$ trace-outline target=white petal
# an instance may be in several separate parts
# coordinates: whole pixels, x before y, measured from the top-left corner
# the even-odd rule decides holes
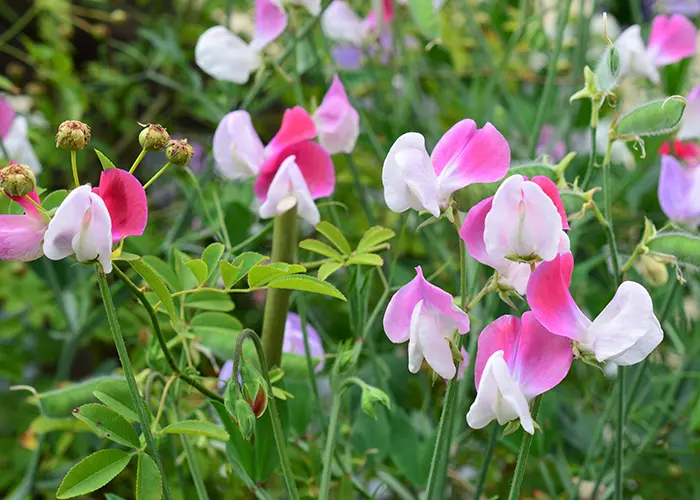
[[[259,209],[260,218],[271,218],[286,212],[296,205],[299,216],[314,226],[320,221],[320,214],[314,202],[305,180],[295,160],[295,156],[290,156],[284,160],[269,187],[266,199]]]
[[[11,126],[3,140],[11,160],[29,167],[35,174],[40,174],[42,167],[37,157],[28,136],[28,121],[25,116],[17,115],[13,121]],[[0,159],[4,156],[0,149]]]
[[[644,287],[636,282],[626,281],[618,289],[612,300],[588,328],[588,338],[598,361],[612,360],[619,365],[629,365],[637,363],[645,358],[659,345],[663,338],[663,333],[660,325],[653,312],[653,305],[650,295]]]
[[[387,205],[392,211],[400,213],[412,208],[419,211],[427,210],[437,217],[440,215],[437,191],[437,177],[425,147],[425,138],[419,133],[407,133],[398,138],[390,150],[383,165],[382,178],[384,189],[384,194]]]
[[[328,39],[342,43],[348,43],[357,46],[361,46],[368,35],[369,31],[369,24],[362,20],[345,0],[334,0],[323,13],[321,20],[321,25],[324,33]]]
[[[422,312],[424,301],[420,300],[413,309],[411,317],[408,351],[408,365],[410,373],[418,373],[421,367],[424,358],[421,343],[420,344],[419,325],[420,319]]]
[[[240,110],[227,114],[221,121],[216,129],[213,140],[213,152],[217,170],[224,176],[232,180],[239,180],[257,175],[265,159],[264,152],[264,147],[253,125],[252,120],[248,112]]]
[[[249,80],[250,74],[260,66],[260,58],[258,52],[254,50],[236,35],[223,26],[215,26],[205,31],[199,38],[195,47],[195,62],[204,72],[218,80],[231,82],[239,84],[244,84]]]
[[[633,25],[626,29],[615,41],[615,45],[619,52],[620,56],[620,76],[647,77],[654,83],[659,83],[660,79],[652,54],[647,53],[644,42],[641,36],[639,25]]]
[[[451,350],[447,337],[451,337],[457,329],[457,323],[453,318],[421,300],[414,308],[411,319],[409,343],[409,369],[414,373],[419,369],[423,356],[433,370],[444,379],[452,379],[456,373],[456,369]]]
[[[530,434],[534,434],[534,427],[526,398],[510,374],[506,363],[503,357],[503,351],[496,351],[487,361],[477,391],[477,395],[467,415],[467,422],[470,427],[477,429],[483,428],[495,418],[501,426],[514,419],[519,418],[524,430]]]
[[[105,273],[109,273],[112,269],[111,257],[112,236],[111,231],[112,226],[111,219],[107,208],[104,202],[98,195],[90,193],[90,205],[84,214],[81,223],[81,231],[74,236],[72,243],[76,258],[80,262],[89,262],[98,259],[104,268]]]
[[[688,98],[682,119],[681,126],[677,134],[676,138],[680,140],[700,139],[700,98],[696,97],[697,98]]]
[[[531,266],[527,263],[521,263],[509,261],[507,259],[503,259],[504,265],[496,267],[495,268],[498,272],[499,278],[498,280],[500,284],[513,288],[519,295],[525,295],[529,278],[531,274]]]

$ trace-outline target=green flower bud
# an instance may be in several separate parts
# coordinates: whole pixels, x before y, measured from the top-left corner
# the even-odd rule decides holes
[[[654,257],[650,255],[641,255],[635,265],[635,267],[649,285],[655,287],[659,287],[664,285],[667,283],[669,276],[668,270],[665,264]]]
[[[58,127],[58,131],[56,135],[56,146],[71,151],[77,151],[85,148],[89,144],[91,136],[90,127],[83,122],[72,120],[66,120]]]
[[[6,191],[9,195],[21,197],[25,196],[32,192],[36,187],[36,179],[32,170],[26,166],[14,163],[0,170],[0,188]]]
[[[380,404],[384,406],[388,409],[391,407],[390,400],[385,392],[373,386],[366,385],[362,387],[361,403],[361,407],[364,413],[371,417],[376,419],[376,405]]]
[[[172,140],[167,144],[166,151],[166,157],[172,164],[179,165],[186,165],[191,159],[194,153],[193,146],[189,145],[187,139],[182,139],[180,140]]]
[[[170,141],[170,136],[165,128],[158,124],[149,124],[139,133],[139,142],[143,149],[153,152],[162,150],[167,146]]]
[[[244,399],[238,399],[234,405],[234,412],[233,417],[241,433],[246,440],[250,439],[255,430],[256,418],[249,404]]]

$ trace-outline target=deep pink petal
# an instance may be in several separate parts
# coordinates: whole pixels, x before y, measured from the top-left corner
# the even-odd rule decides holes
[[[566,212],[558,189],[556,185],[552,180],[545,176],[535,176],[530,181],[540,186],[545,193],[552,201],[561,217],[563,229],[570,230]]]
[[[470,119],[465,119],[452,126],[441,138],[436,145],[431,155],[434,169],[437,175],[443,171],[445,167],[452,164],[457,161],[469,142],[477,131],[476,123]]]
[[[459,333],[464,334],[468,332],[470,327],[469,315],[456,306],[453,298],[450,294],[436,286],[428,282],[423,276],[421,266],[416,268],[418,282],[420,285],[420,294],[422,299],[429,305],[455,320],[457,324]]]
[[[521,326],[521,322],[518,317],[510,315],[504,315],[490,323],[482,332],[479,336],[477,354],[475,362],[475,379],[476,387],[479,387],[484,368],[488,360],[492,354],[498,351],[504,351],[504,359],[511,372],[517,351],[517,344],[520,334]]]
[[[306,140],[313,139],[317,133],[315,124],[311,116],[305,109],[299,106],[287,110],[284,113],[281,126],[277,133],[266,147],[266,155],[273,156],[283,149],[289,146]]]
[[[8,100],[0,97],[0,138],[5,138],[7,135],[15,118],[15,113],[13,109]]]
[[[102,171],[99,186],[92,191],[100,196],[108,209],[112,223],[112,233],[113,241],[118,241],[128,236],[138,236],[144,233],[148,217],[148,205],[145,191],[138,179],[128,172],[117,168]]]
[[[569,291],[566,274],[571,268],[567,260],[558,255],[551,261],[541,263],[530,276],[527,288],[527,299],[531,309],[538,321],[546,328],[556,334],[575,340],[581,340],[587,328],[591,322],[578,307]]]
[[[552,333],[539,323],[532,312],[525,312],[522,317],[521,332],[517,349],[517,354],[512,369],[512,375],[528,400],[551,389],[562,381],[567,374],[573,360],[571,343],[569,339]]]
[[[0,260],[25,262],[34,260],[38,258],[42,255],[42,239],[47,226],[46,222],[40,218],[36,218],[26,215],[0,215]]]
[[[394,17],[394,11],[393,0],[382,0],[382,11],[383,24],[390,24]],[[370,12],[365,20],[371,30],[377,30],[377,13],[373,8]]]
[[[404,286],[393,296],[388,305],[383,320],[384,330],[388,338],[395,343],[402,343],[407,341],[410,336],[410,327],[412,314],[415,307],[421,299],[421,288],[422,272],[420,266],[415,270],[419,273],[414,279]]]
[[[41,219],[41,216],[36,208],[33,203],[32,203],[24,197],[10,196],[7,192],[5,194],[24,208],[26,214],[33,218],[37,218]],[[41,201],[35,189],[27,195],[37,203],[37,204],[41,205]]]
[[[283,9],[271,0],[255,0],[255,32],[251,43],[251,47],[259,51],[280,36],[284,31],[287,25],[287,15]]]
[[[290,156],[296,156],[296,162],[299,167],[311,193],[313,199],[329,196],[333,193],[335,182],[335,174],[332,159],[326,150],[317,143],[305,141],[287,147],[268,159],[261,169],[254,186],[255,195],[262,200],[266,199],[269,187],[283,161]]]
[[[490,265],[490,260],[486,250],[484,239],[485,221],[486,216],[491,209],[493,201],[493,196],[480,202],[470,209],[464,222],[460,230],[460,237],[465,241],[469,254],[475,259],[483,264]]]
[[[695,54],[696,50],[696,42],[697,32],[696,28],[692,22],[682,15],[677,14],[669,17],[661,15],[655,17],[652,23],[649,41],[647,51],[653,56],[657,66],[665,66],[679,61]]]

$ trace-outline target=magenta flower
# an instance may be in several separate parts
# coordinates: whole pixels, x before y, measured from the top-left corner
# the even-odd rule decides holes
[[[74,189],[61,204],[49,224],[44,237],[43,252],[49,259],[58,260],[74,255],[79,262],[89,262],[97,260],[101,263],[105,272],[109,273],[112,269],[111,255],[113,242],[117,242],[127,236],[141,235],[145,229],[148,213],[146,194],[139,181],[131,174],[123,170],[113,168],[102,172],[99,187],[93,189],[87,184]]]
[[[460,236],[466,243],[470,255],[478,261],[497,270],[499,284],[515,289],[521,295],[525,293],[531,272],[531,263],[552,260],[561,252],[569,252],[569,238],[563,230],[570,229],[564,207],[556,185],[548,177],[536,176],[530,181],[520,175],[513,175],[504,181],[494,196],[481,201],[470,210],[460,230]]]
[[[660,324],[654,314],[652,300],[646,289],[638,283],[630,281],[622,282],[612,300],[596,318],[592,323],[576,304],[568,289],[570,285],[573,268],[573,256],[568,252],[538,266],[530,278],[527,288],[528,302],[536,318],[546,328],[555,334],[574,340],[575,348],[581,355],[593,357],[599,362],[611,361],[619,365],[630,365],[638,363],[649,355],[663,340],[663,332]]]
[[[518,419],[526,432],[534,435],[534,425],[528,406],[529,401],[559,384],[567,375],[573,359],[571,345],[568,339],[555,335],[539,323],[532,312],[525,312],[521,320],[514,316],[506,315],[497,319],[485,328],[479,337],[475,369],[475,380],[477,388],[477,395],[467,414],[467,422],[470,427],[477,429],[483,428],[495,418],[501,426],[512,420]]]
[[[35,260],[42,256],[42,242],[48,223],[42,216],[31,202],[24,197],[10,197],[23,207],[25,213],[21,215],[0,215],[0,260],[25,262]],[[28,196],[40,205],[40,200],[35,189]]]
[[[332,155],[339,153],[351,153],[354,148],[360,132],[358,112],[352,107],[341,80],[335,74],[332,84],[314,115],[314,119],[318,132],[320,144]]]
[[[385,333],[393,343],[402,343],[408,341],[409,370],[413,373],[419,372],[423,359],[443,378],[452,379],[457,372],[453,358],[450,343],[454,338],[455,331],[464,334],[468,332],[470,324],[469,316],[455,305],[451,295],[428,282],[423,276],[421,266],[416,268],[417,276],[394,295],[388,305],[383,321]]]
[[[661,158],[661,171],[658,188],[658,196],[661,207],[669,219],[695,229],[700,225],[700,165],[684,166],[675,157],[664,154]]]
[[[459,122],[444,134],[435,147],[430,157],[427,152],[424,137],[418,133],[407,133],[398,138],[390,150],[384,163],[382,175],[385,200],[390,209],[400,213],[412,208],[419,211],[426,210],[437,217],[443,209],[447,208],[452,193],[473,183],[492,182],[499,180],[506,174],[510,163],[510,149],[505,139],[495,127],[488,122],[482,129],[477,129],[476,123],[472,120],[466,119]]]

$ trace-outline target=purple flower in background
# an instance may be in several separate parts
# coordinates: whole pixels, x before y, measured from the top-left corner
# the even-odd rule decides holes
[[[700,166],[684,166],[675,157],[664,154],[661,158],[661,173],[658,188],[658,196],[661,207],[670,220],[689,226],[695,229],[700,225]]]
[[[306,352],[304,342],[304,338],[300,316],[294,313],[290,312],[287,317],[284,336],[283,347],[283,352],[305,356]],[[317,373],[321,371],[325,364],[324,358],[325,353],[321,339],[316,330],[307,322],[306,327],[308,338],[310,353],[313,358],[319,358],[320,362],[315,369]]]
[[[694,17],[700,14],[700,0],[653,0],[644,2],[646,7],[645,11],[647,12],[651,11],[650,6],[657,12],[672,14],[681,14],[690,17]]]
[[[564,142],[560,140],[556,140],[556,128],[552,125],[547,124],[542,127],[540,138],[537,147],[537,155],[549,154],[554,162],[559,162],[566,154],[566,146]]]

